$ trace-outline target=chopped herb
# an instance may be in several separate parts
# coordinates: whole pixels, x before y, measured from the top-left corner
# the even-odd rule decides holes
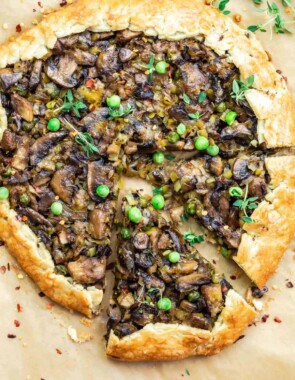
[[[61,274],[66,275],[69,273],[67,269],[64,265],[56,265],[56,267],[57,271]]]
[[[263,0],[253,0],[254,3],[259,5],[262,4],[263,4]]]
[[[247,183],[246,187],[244,199],[239,199],[234,202],[233,205],[240,208],[244,213],[245,214],[242,218],[242,220],[246,223],[253,223],[254,221],[253,219],[248,216],[247,211],[256,209],[258,207],[258,203],[256,202],[258,198],[257,197],[253,197],[247,198],[248,194],[248,185]]]
[[[190,372],[186,367],[185,371],[188,376],[190,376]]]
[[[231,13],[230,11],[225,9],[228,4],[230,0],[222,0],[218,2],[217,8],[225,15],[227,15]]]
[[[79,110],[86,109],[87,107],[82,101],[78,101],[74,102],[74,99],[73,94],[71,90],[68,90],[63,103],[62,106],[54,110],[54,112],[64,111],[67,112],[71,110],[72,110],[75,115],[75,116],[79,117],[81,116]]]
[[[190,104],[191,103],[191,99],[189,97],[186,93],[183,93],[183,100],[186,104]]]
[[[237,101],[238,102],[245,99],[245,92],[249,90],[253,84],[256,76],[252,75],[251,76],[247,78],[245,82],[244,82],[240,80],[234,80],[232,86],[232,88],[231,97]]]
[[[157,187],[153,187],[153,191],[152,189],[153,193],[153,195],[162,194],[163,194],[163,188],[162,187],[158,188]]]
[[[198,119],[202,116],[204,116],[198,112],[194,112],[196,113],[191,113],[187,115],[192,119]]]
[[[154,66],[155,56],[156,55],[152,54],[148,64],[147,66],[148,72],[148,81],[151,82],[152,82],[153,77],[153,73],[155,70]]]
[[[128,104],[124,110],[124,108],[121,104],[118,109],[109,108],[109,120],[113,120],[114,119],[123,117],[129,114],[133,109],[132,105]]]
[[[184,235],[184,240],[188,241],[190,245],[191,246],[192,246],[196,243],[200,243],[204,241],[204,237],[201,235],[195,235],[195,234],[190,232],[186,232]]]
[[[83,133],[78,131],[69,121],[65,119],[61,119],[61,123],[62,122],[68,126],[69,128],[75,132],[75,142],[80,145],[82,146],[82,147],[88,158],[91,154],[95,153],[99,153],[99,149],[93,144],[93,140],[92,136],[88,133],[87,132]]]
[[[177,157],[175,155],[171,154],[166,154],[165,157],[167,160],[173,160]]]
[[[199,96],[198,97],[198,103],[202,103],[206,98],[207,96],[206,92],[200,92]]]
[[[181,221],[183,222],[187,220],[188,220],[189,216],[189,215],[185,210],[181,216]]]

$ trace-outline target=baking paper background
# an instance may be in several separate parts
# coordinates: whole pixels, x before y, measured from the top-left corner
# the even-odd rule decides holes
[[[51,302],[48,298],[38,296],[39,291],[29,278],[17,265],[4,248],[0,248],[0,380],[70,380],[135,380],[159,379],[180,380],[249,379],[290,380],[295,378],[294,344],[295,340],[295,288],[286,288],[287,279],[295,282],[295,243],[293,242],[277,272],[268,285],[269,291],[263,301],[265,309],[264,314],[270,314],[267,323],[258,322],[245,331],[245,337],[216,356],[205,358],[193,358],[175,362],[153,363],[127,363],[110,360],[105,357],[103,336],[104,330],[103,318],[99,317],[93,320],[92,325],[88,327],[81,323],[82,316],[68,311]],[[284,75],[288,77],[289,87],[295,99],[295,35],[274,35],[271,41],[269,34],[258,33],[259,38],[270,53],[276,68],[282,70]],[[16,24],[23,23],[28,27],[32,20],[39,17],[42,9],[35,0],[0,0],[0,41],[14,33]],[[256,12],[251,0],[231,0],[233,11],[242,15],[241,25],[247,26],[261,20],[264,16]],[[229,265],[221,257],[217,262],[218,269],[241,278],[236,280],[231,280],[233,284],[243,295],[250,284],[234,264]],[[73,326],[79,332],[84,332],[93,335],[93,341],[81,344],[72,342],[67,333],[68,326]],[[213,258],[219,257],[210,246],[201,243],[198,247],[205,256]],[[43,0],[41,6],[48,7],[58,4],[62,1]],[[8,339],[6,334],[16,334],[16,339]],[[140,186],[133,181],[130,186],[136,189]],[[279,317],[283,323],[274,322],[275,317]],[[20,312],[17,311],[17,303],[24,309]],[[14,320],[21,322],[19,327],[15,327]],[[7,24],[8,29],[3,29],[2,24]],[[10,262],[10,272],[6,269]]]

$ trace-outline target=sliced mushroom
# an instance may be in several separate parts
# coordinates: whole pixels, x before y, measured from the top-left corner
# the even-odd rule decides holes
[[[144,251],[141,253],[136,253],[135,256],[135,261],[136,265],[143,269],[147,269],[152,266],[154,262],[154,258],[150,252],[146,252]]]
[[[121,48],[119,52],[119,55],[120,61],[124,63],[129,61],[133,59],[136,55],[137,54],[133,51],[127,48]]]
[[[188,320],[190,326],[197,328],[203,329],[206,330],[210,330],[212,329],[212,325],[210,320],[209,318],[196,313],[193,313],[190,317],[189,322]]]
[[[181,253],[182,252],[182,248],[178,234],[174,231],[170,229],[167,229],[166,231],[170,237],[171,241],[173,242],[174,248],[177,252]]]
[[[238,124],[237,126],[233,127],[227,127],[222,130],[221,135],[221,140],[228,140],[235,139],[239,140],[248,141],[252,139],[253,137],[252,132],[243,124]]]
[[[56,171],[50,183],[51,187],[61,200],[67,203],[72,203],[76,187],[73,183],[76,173],[77,169],[75,166],[69,165],[65,165],[60,169]]]
[[[142,302],[142,304],[132,311],[131,316],[132,321],[136,324],[140,326],[144,326],[148,324],[148,323],[152,323],[154,319],[157,315],[158,313],[157,309],[153,306],[148,304],[143,304]]]
[[[34,166],[41,162],[42,159],[49,153],[50,149],[54,147],[57,143],[61,141],[67,136],[67,132],[65,131],[61,131],[59,132],[52,132],[48,133],[41,137],[37,139],[31,147],[30,152],[30,163],[33,167]]]
[[[249,182],[249,195],[252,197],[257,197],[260,199],[262,199],[265,195],[267,192],[267,186],[265,181],[263,178],[255,177]]]
[[[161,250],[166,250],[172,247],[171,241],[168,234],[166,233],[162,233],[159,238],[157,244],[157,248]]]
[[[47,213],[51,205],[55,200],[55,193],[50,190],[46,187],[44,188],[43,188],[39,195],[38,206],[38,211],[42,213]]]
[[[41,79],[42,69],[43,65],[43,61],[41,60],[36,60],[33,65],[33,66],[29,82],[29,86],[32,90],[34,88],[40,83]]]
[[[96,64],[97,69],[99,75],[108,75],[119,70],[120,66],[119,60],[118,57],[118,52],[115,46],[109,46],[105,51],[101,52],[100,53],[97,59]]]
[[[77,261],[69,262],[68,266],[68,270],[71,276],[77,283],[82,284],[94,284],[100,280],[104,279],[106,270],[106,257],[98,258],[94,257],[88,258],[85,256],[80,256]]]
[[[185,88],[188,94],[192,94],[196,92],[196,91],[199,92],[199,86],[205,84],[207,80],[203,73],[200,70],[197,64],[193,64],[189,62],[187,62],[179,66],[180,71],[185,85]]]
[[[2,87],[4,91],[16,83],[22,78],[23,74],[22,72],[14,72],[13,69],[9,68],[3,68],[5,69],[0,69],[0,79]]]
[[[219,176],[223,173],[224,167],[224,165],[222,161],[221,157],[217,156],[218,157],[213,157],[209,159],[208,164],[209,171],[217,176]]]
[[[13,94],[11,98],[13,107],[15,112],[25,120],[25,121],[30,122],[32,121],[34,117],[33,112],[33,107],[31,103],[26,99],[15,93],[16,94]]]
[[[5,130],[4,130],[0,146],[1,148],[2,149],[6,151],[12,151],[16,149],[17,144],[16,137],[15,133],[14,133],[8,129],[7,129]]]
[[[30,139],[30,137],[26,135],[23,135],[19,140],[17,144],[17,149],[13,157],[12,162],[12,167],[18,170],[24,171],[27,167],[29,162]]]
[[[142,33],[143,32],[132,31],[128,29],[123,30],[118,32],[117,31],[116,38],[120,43],[124,43],[129,41],[136,37],[140,36]]]
[[[109,114],[109,109],[107,108],[99,108],[94,111],[86,115],[79,123],[80,126],[85,128],[94,138],[100,138],[102,133],[101,130],[103,130],[106,126],[108,121],[107,121]]]
[[[78,82],[73,76],[77,68],[77,64],[74,59],[67,55],[62,55],[64,56],[59,56],[55,58],[49,58],[46,62],[45,67],[45,71],[47,75],[52,81],[61,86],[65,88],[72,88],[76,86]]]
[[[123,292],[118,296],[117,301],[120,306],[125,309],[129,309],[135,302],[135,300],[132,294],[132,293],[129,292],[125,293]]]
[[[211,317],[216,317],[217,314],[222,310],[224,302],[220,284],[211,284],[209,285],[205,285],[201,287],[201,291],[207,305],[209,311],[211,315]]]
[[[181,262],[180,262],[176,265],[171,266],[168,271],[169,274],[181,274],[179,275],[189,274],[196,270],[197,269],[199,265],[197,261],[193,260],[187,260],[189,261]]]
[[[149,237],[146,233],[142,232],[138,232],[133,239],[133,244],[135,248],[139,250],[143,250],[147,248],[148,246],[149,241]]]
[[[188,275],[180,277],[176,280],[176,284],[175,286],[178,291],[182,292],[186,292],[192,290],[196,286],[203,285],[211,282],[211,277],[209,273],[193,273]]]
[[[80,49],[76,49],[74,50],[73,50],[69,53],[74,60],[75,60],[77,64],[82,65],[88,66],[92,66],[95,64],[97,57],[97,56],[86,51],[84,51]]]
[[[122,315],[119,307],[115,304],[114,305],[110,304],[108,310],[107,309],[107,313],[109,317],[108,325],[109,323],[112,327],[113,326],[120,322],[121,318]],[[113,302],[115,301],[110,301]]]
[[[44,226],[48,227],[52,227],[52,225],[50,221],[42,215],[36,211],[31,208],[27,207],[25,208],[21,208],[20,211],[21,214],[27,216],[29,220],[32,224]]]
[[[114,168],[110,165],[106,165],[101,161],[92,161],[94,162],[89,162],[88,166],[87,183],[88,192],[91,198],[96,201],[101,200],[96,193],[96,189],[99,185],[103,184],[108,186],[109,188],[113,188],[113,184]]]
[[[232,170],[234,179],[237,180],[243,180],[249,177],[250,176],[250,172],[248,168],[248,160],[246,159],[241,159],[239,158],[235,160]]]
[[[129,335],[137,331],[137,328],[133,325],[130,323],[118,323],[114,329],[114,333],[121,338],[125,336]]]
[[[109,238],[111,233],[110,228],[114,215],[114,210],[111,202],[106,202],[98,205],[94,210],[90,212],[89,221],[89,233],[96,239],[102,239]]]

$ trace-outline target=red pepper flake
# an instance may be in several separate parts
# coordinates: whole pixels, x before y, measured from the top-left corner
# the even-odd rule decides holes
[[[17,328],[18,327],[20,326],[20,322],[18,320],[14,320],[14,324]]]
[[[19,289],[20,291],[20,288],[22,287],[18,286],[14,289],[18,291]]]
[[[37,3],[39,7],[43,8],[43,6],[41,2],[39,0],[38,3]]]
[[[293,288],[294,286],[292,282],[290,281],[289,280],[286,284],[286,287],[289,288]]]
[[[61,8],[62,7],[67,5],[67,1],[66,0],[62,0],[62,2],[60,4]]]
[[[269,315],[268,314],[264,314],[261,319],[263,323],[266,323],[269,317]]]
[[[23,311],[23,307],[19,304],[17,304],[17,310],[18,312],[22,312]]]
[[[24,221],[24,222],[28,220],[27,216],[22,216],[22,221]]]
[[[232,275],[231,274],[230,279],[235,280],[236,280],[237,277],[235,275]]]
[[[87,88],[94,88],[95,86],[95,81],[92,79],[90,79],[86,81],[85,84]]]
[[[278,317],[276,316],[274,319],[275,322],[278,323],[282,323],[282,320]]]
[[[0,268],[0,272],[3,274],[5,274],[6,270],[6,268],[3,264]]]
[[[62,351],[57,348],[56,349],[57,354],[61,355],[62,353]]]
[[[16,32],[20,33],[22,30],[22,28],[20,24],[19,24],[17,25],[16,26]]]
[[[12,334],[8,334],[7,337],[11,339],[17,338],[16,337],[16,335]]]

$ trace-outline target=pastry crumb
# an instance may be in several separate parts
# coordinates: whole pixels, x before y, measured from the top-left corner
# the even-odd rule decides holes
[[[253,299],[253,304],[256,310],[259,311],[263,310],[264,305],[263,302],[259,301],[260,300]]]
[[[68,329],[68,334],[72,341],[73,341],[76,343],[82,343],[87,342],[93,339],[93,337],[91,334],[84,332],[80,332],[78,333],[76,329],[71,326],[69,326]]]
[[[90,327],[92,325],[93,321],[89,320],[91,319],[85,318],[81,318],[80,321],[80,323],[87,327]]]
[[[2,28],[5,30],[9,29],[8,28],[8,24],[7,23],[3,23]]]

